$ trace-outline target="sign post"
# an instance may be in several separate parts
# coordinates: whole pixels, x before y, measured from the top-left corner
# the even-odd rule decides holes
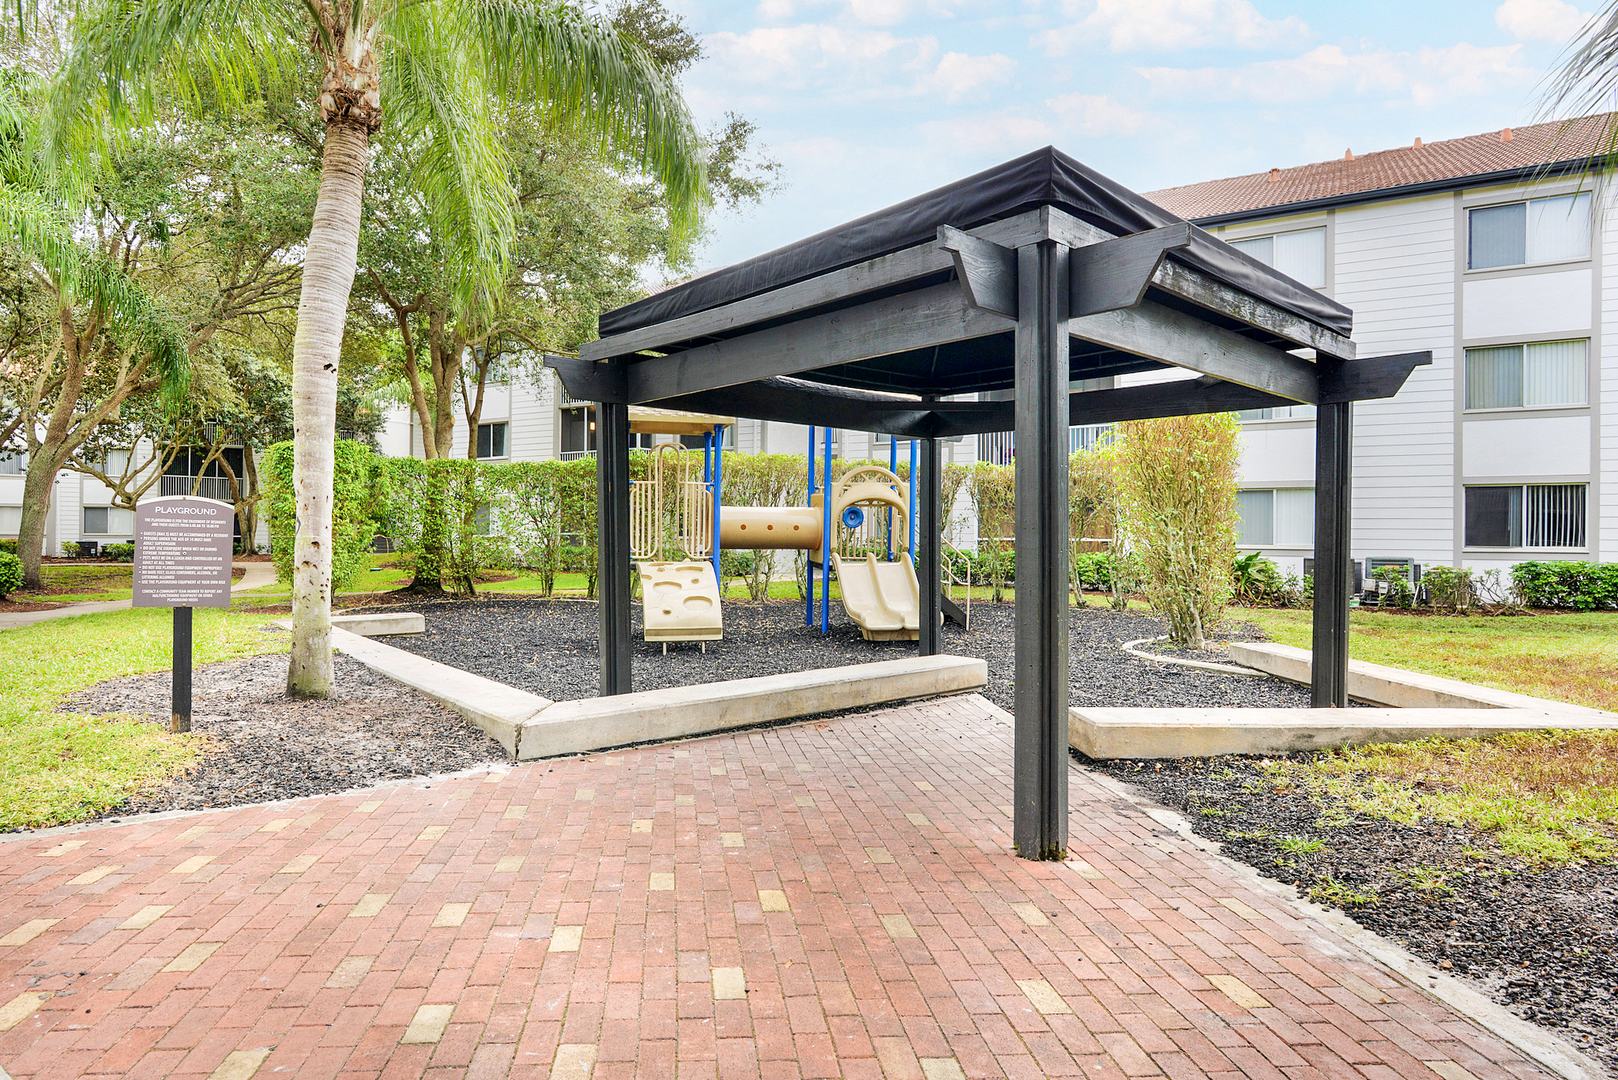
[[[229,607],[234,511],[229,503],[193,496],[166,496],[137,503],[133,591],[133,607],[169,607],[173,609],[173,668],[170,731],[190,731],[192,711],[193,607]]]

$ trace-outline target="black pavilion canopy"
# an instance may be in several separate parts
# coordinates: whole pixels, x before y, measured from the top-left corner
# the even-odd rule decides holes
[[[613,341],[652,341],[651,330],[666,329],[647,350],[661,356],[708,347],[702,362],[722,362],[722,351],[710,347],[781,321],[831,313],[840,309],[949,283],[956,273],[947,263],[936,263],[903,280],[878,276],[794,308],[787,317],[704,320],[699,316],[744,308],[750,299],[934,243],[942,225],[972,231],[1042,212],[1059,216],[1094,239],[1138,234],[1180,221],[1175,216],[1057,150],[1047,147],[793,244],[692,280],[601,316],[602,348],[586,347],[587,359],[604,359]],[[1012,383],[1013,337],[1008,326],[986,326],[984,331],[841,363],[797,376],[813,383],[857,389],[945,397],[1008,389]],[[1193,226],[1187,226],[1189,242],[1168,252],[1169,269],[1233,295],[1249,296],[1268,309],[1310,326],[1327,338],[1347,337],[1352,324],[1348,308],[1259,262]],[[1230,314],[1230,303],[1202,304],[1186,290],[1171,291],[1154,284],[1149,298],[1267,346],[1291,349],[1318,344]],[[1090,379],[1159,368],[1162,363],[1122,348],[1112,339],[1087,340],[1076,331],[1069,359],[1071,380]],[[645,355],[640,349],[625,349],[631,364]],[[906,319],[909,310],[896,306],[892,318]]]

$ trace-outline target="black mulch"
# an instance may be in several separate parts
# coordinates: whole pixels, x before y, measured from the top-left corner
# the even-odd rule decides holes
[[[1339,804],[1327,808],[1296,787],[1275,785],[1252,758],[1224,758],[1208,760],[1109,762],[1095,767],[1143,789],[1157,800],[1186,814],[1198,834],[1222,844],[1226,853],[1324,903],[1345,909],[1360,923],[1441,967],[1477,981],[1497,999],[1531,1020],[1559,1030],[1618,1074],[1618,866],[1584,865],[1536,871],[1500,854],[1493,842],[1464,829],[1432,822],[1408,826],[1346,813]],[[1280,841],[1289,837],[1322,842],[1318,852],[1286,851]]]
[[[598,688],[597,605],[585,601],[488,599],[412,606],[426,615],[425,634],[388,638],[390,644],[559,701],[595,696]],[[708,643],[705,654],[694,644],[670,645],[668,654],[640,639],[638,604],[635,611],[634,688],[655,689],[912,656],[913,642],[866,642],[835,604],[829,638],[804,625],[802,605],[727,603],[724,612],[724,640]],[[1307,689],[1276,680],[1235,677],[1152,663],[1125,655],[1119,644],[1163,632],[1160,619],[1093,607],[1074,610],[1071,623],[1071,703],[1125,706],[1308,705]],[[989,666],[988,698],[1011,709],[1015,610],[1014,605],[974,605],[971,630],[945,625],[943,651],[983,658]]]
[[[341,791],[389,780],[445,772],[506,759],[500,746],[460,716],[339,654],[335,658],[335,697],[326,701],[288,698],[285,693],[287,657],[267,656],[204,666],[195,670],[193,731],[208,736],[212,743],[194,770],[157,790],[136,796],[115,811],[115,815],[236,805]],[[170,703],[170,675],[164,673],[111,680],[74,695],[63,707],[71,711],[131,713],[166,725]]]

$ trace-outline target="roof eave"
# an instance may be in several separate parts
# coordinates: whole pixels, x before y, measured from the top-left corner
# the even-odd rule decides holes
[[[1399,185],[1244,210],[1187,218],[1202,227],[1282,216],[1355,204],[1477,186],[1565,175],[1575,172],[1606,168],[1606,158],[1586,157],[1561,162]]]

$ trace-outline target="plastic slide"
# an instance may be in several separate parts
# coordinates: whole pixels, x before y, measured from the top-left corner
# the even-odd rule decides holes
[[[919,584],[912,561],[906,553],[899,561],[880,561],[871,553],[860,559],[846,559],[833,554],[833,562],[840,585],[843,606],[850,619],[859,626],[865,640],[916,640],[919,636]]]
[[[705,561],[643,562],[637,564],[642,586],[644,637],[647,641],[708,641],[722,639],[722,614],[718,585],[712,563]]]

